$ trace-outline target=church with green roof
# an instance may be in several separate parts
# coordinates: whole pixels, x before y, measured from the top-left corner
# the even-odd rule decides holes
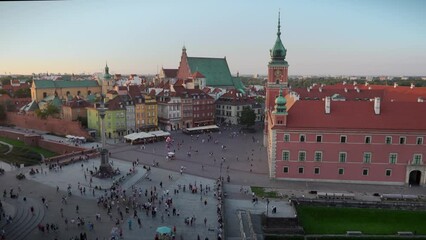
[[[185,80],[190,79],[197,80],[194,78],[204,78],[205,86],[210,87],[214,87],[230,89],[236,89],[241,92],[245,94],[245,88],[239,77],[233,77],[230,72],[228,64],[226,58],[189,57],[187,55],[185,46],[182,50],[181,60],[178,69],[177,78]]]

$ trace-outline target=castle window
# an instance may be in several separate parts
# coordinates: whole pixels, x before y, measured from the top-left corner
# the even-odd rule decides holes
[[[289,171],[289,167],[284,167],[283,170],[284,173],[288,173]]]
[[[371,163],[371,152],[364,152],[363,163]]]
[[[299,159],[297,160],[301,161],[305,161],[306,159],[306,152],[304,151],[299,151]]]
[[[406,137],[400,137],[399,142],[401,144],[405,144],[406,142]]]
[[[422,154],[414,154],[413,157],[412,164],[414,165],[418,165],[422,164]]]
[[[339,162],[341,163],[345,163],[346,162],[347,154],[346,152],[340,152],[339,155]]]
[[[317,135],[316,138],[316,142],[322,142],[322,135]]]
[[[392,170],[390,169],[386,169],[385,175],[387,176],[391,176]]]
[[[364,176],[368,176],[369,172],[369,169],[365,168],[364,170],[363,168],[362,175]]]
[[[397,162],[397,153],[390,153],[389,156],[389,163],[392,164],[396,164]]]
[[[315,159],[314,160],[318,162],[322,161],[323,152],[321,151],[315,151]]]
[[[346,143],[347,141],[347,137],[343,135],[341,136],[340,137],[340,143]]]
[[[303,167],[299,167],[298,170],[299,174],[303,174],[304,172],[304,168]]]
[[[318,175],[320,172],[320,168],[319,167],[315,167],[314,170],[314,174]]]
[[[365,142],[366,144],[370,144],[371,142],[371,136],[366,136],[365,138]]]
[[[302,142],[305,142],[305,135],[301,134],[299,139],[301,143]]]
[[[338,174],[341,175],[345,174],[344,173],[344,168],[339,168],[338,170]]]
[[[416,142],[417,145],[422,145],[423,143],[423,137],[417,137]]]
[[[386,144],[392,144],[392,137],[390,136],[386,136],[385,141]]]
[[[290,152],[286,150],[283,151],[282,160],[287,161],[291,160],[290,159]]]
[[[284,140],[285,142],[289,142],[290,140],[290,134],[284,134]]]

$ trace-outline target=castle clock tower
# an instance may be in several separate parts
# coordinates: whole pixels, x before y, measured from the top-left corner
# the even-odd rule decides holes
[[[271,114],[274,109],[275,105],[275,99],[280,95],[280,89],[283,89],[283,95],[285,96],[287,92],[288,84],[288,63],[285,59],[287,50],[285,48],[280,38],[281,34],[280,27],[280,14],[279,12],[278,21],[278,26],[277,37],[275,43],[273,47],[270,51],[271,60],[268,65],[268,77],[267,81],[265,85],[266,96],[265,103],[265,118],[264,145],[267,145],[266,141],[268,130],[268,123],[270,120]]]

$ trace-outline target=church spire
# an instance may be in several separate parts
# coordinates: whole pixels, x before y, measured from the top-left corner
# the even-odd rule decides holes
[[[279,10],[278,18],[277,37],[277,38],[273,47],[270,51],[271,59],[271,63],[278,64],[287,64],[287,62],[285,60],[286,54],[286,50],[282,42],[280,37],[281,35],[280,13],[280,11]]]
[[[278,21],[278,28],[277,35],[279,38],[281,34],[280,27],[281,27],[280,24],[280,12],[279,10]]]

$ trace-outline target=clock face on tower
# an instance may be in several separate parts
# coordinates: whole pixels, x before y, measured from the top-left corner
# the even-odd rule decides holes
[[[276,77],[280,77],[282,73],[281,70],[275,70],[275,72],[274,73]]]

